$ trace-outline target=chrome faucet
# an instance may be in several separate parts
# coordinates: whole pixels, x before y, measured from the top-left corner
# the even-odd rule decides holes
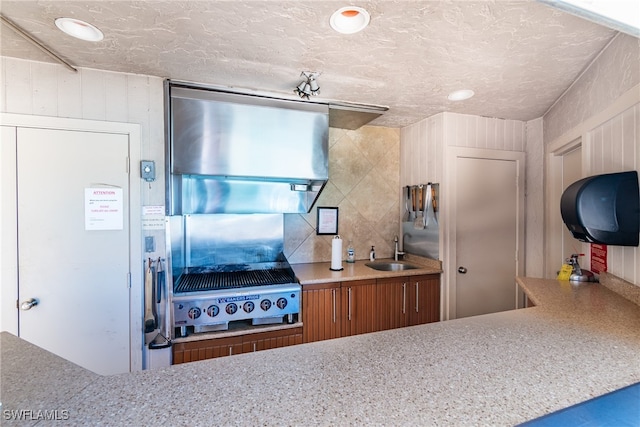
[[[399,251],[399,247],[398,236],[396,235],[394,239],[395,248],[394,253],[394,260],[397,261],[398,261],[399,255],[401,256],[405,255],[405,252],[401,251]]]

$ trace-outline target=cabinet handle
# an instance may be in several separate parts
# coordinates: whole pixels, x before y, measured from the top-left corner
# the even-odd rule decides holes
[[[229,355],[230,357],[233,353],[232,352],[233,347],[231,346],[229,346]]]
[[[336,323],[336,289],[332,289],[332,299],[333,317],[333,323]]]
[[[417,282],[415,283],[416,295],[416,301],[415,310],[417,314],[419,311],[419,282]]]
[[[406,312],[406,283],[403,283],[402,287],[403,289],[403,298],[402,309],[402,313],[405,314]]]
[[[257,344],[255,341],[253,344],[253,352],[256,352],[257,350]]]
[[[352,316],[351,315],[351,309],[352,311],[351,302],[351,287],[349,287],[348,290],[348,320],[350,321]]]

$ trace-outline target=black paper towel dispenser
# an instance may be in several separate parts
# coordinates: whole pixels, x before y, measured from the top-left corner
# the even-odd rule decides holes
[[[640,229],[640,209],[638,175],[636,171],[598,175],[585,178],[570,185],[562,194],[560,206],[562,218],[574,238],[584,242],[621,246],[638,246]]]

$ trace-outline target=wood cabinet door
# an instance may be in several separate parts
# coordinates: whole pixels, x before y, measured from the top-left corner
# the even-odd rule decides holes
[[[223,338],[205,339],[197,341],[178,343],[173,345],[173,364],[177,364],[220,357],[281,347],[298,344],[302,344],[302,327],[288,329],[276,330]]]
[[[340,283],[325,283],[327,284],[307,285],[303,285],[302,300],[303,341],[304,343],[340,337],[341,313],[340,309],[341,301]]]
[[[424,276],[414,276],[410,277],[409,292],[410,297],[409,316],[409,324],[414,325],[440,321],[440,275],[426,275]]]
[[[377,285],[375,280],[358,280],[360,281],[343,282],[341,289],[341,308],[342,336],[348,336],[378,331],[377,294]]]
[[[302,328],[284,329],[245,335],[243,338],[243,353],[253,352],[270,349],[288,346],[302,343]]]
[[[410,277],[396,277],[377,279],[377,311],[378,326],[377,330],[384,330],[404,327],[409,325],[409,291]]]
[[[212,339],[173,344],[173,364],[177,364],[226,356],[243,353],[243,349],[242,344],[243,340],[242,336]]]

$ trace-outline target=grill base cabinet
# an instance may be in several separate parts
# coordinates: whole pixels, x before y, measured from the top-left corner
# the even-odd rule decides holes
[[[301,311],[303,326],[236,336],[206,339],[195,341],[173,343],[173,364],[177,364],[281,347],[397,328],[440,321],[440,274],[429,275],[388,277],[376,279],[304,285],[302,289]]]
[[[302,327],[297,327],[278,330],[248,334],[239,336],[208,339],[196,341],[173,343],[173,364],[177,364],[220,357],[252,352],[293,345],[302,344]]]
[[[307,285],[303,285],[302,298],[303,340],[304,343],[385,330],[440,321],[440,275],[402,276],[378,279]]]

